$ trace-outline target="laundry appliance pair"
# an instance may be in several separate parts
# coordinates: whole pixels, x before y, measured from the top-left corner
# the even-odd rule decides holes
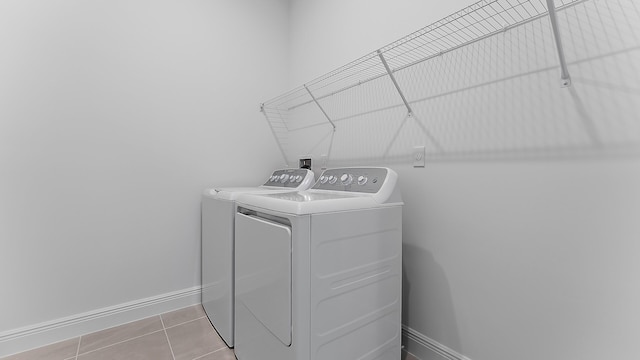
[[[239,360],[399,360],[401,355],[402,201],[395,172],[388,168],[368,167],[326,169],[309,190],[266,194],[246,193],[236,198],[235,234],[235,353]]]

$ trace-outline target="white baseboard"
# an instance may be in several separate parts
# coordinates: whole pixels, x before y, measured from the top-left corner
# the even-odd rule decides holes
[[[405,350],[421,360],[472,360],[467,357],[444,345],[422,334],[417,331],[402,324],[402,335],[404,347]]]
[[[200,303],[201,299],[201,286],[176,291],[100,309],[33,325],[0,333],[0,357],[32,349],[108,328]]]

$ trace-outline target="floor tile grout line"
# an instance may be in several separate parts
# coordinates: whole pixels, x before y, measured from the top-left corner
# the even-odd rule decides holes
[[[203,319],[204,318],[206,318],[206,315],[190,320],[188,320],[184,322],[177,324],[166,327],[166,329],[170,329],[179,326],[184,325],[188,323]]]
[[[175,355],[173,351],[171,343],[168,336],[167,329],[165,326],[164,322],[161,315],[159,316],[162,324],[164,333],[171,352],[172,358],[174,360],[175,360]]]
[[[133,340],[149,335],[156,333],[161,331],[162,329],[150,331],[149,332],[129,338],[107,345],[88,351],[80,353],[80,343],[78,347],[78,352],[77,356],[83,355],[104,349],[112,346],[121,344],[128,341]],[[109,328],[90,333],[81,336],[81,337],[95,334],[105,330],[111,330],[121,326],[125,326],[133,323],[138,321],[132,321],[124,324]],[[161,320],[160,315],[155,315],[139,320],[148,320],[157,317]]]
[[[194,360],[196,360],[204,358],[204,357],[215,353],[223,350],[227,347],[225,346],[224,346],[220,348],[211,352],[204,354],[193,359]]]
[[[76,351],[75,360],[78,360],[80,348],[81,343],[82,339],[82,334],[78,339],[78,343]]]
[[[78,354],[78,356],[84,355],[98,351],[117,345],[118,345],[134,340],[163,331],[163,329],[159,329],[145,334],[136,336],[111,344],[92,350],[82,353]]]

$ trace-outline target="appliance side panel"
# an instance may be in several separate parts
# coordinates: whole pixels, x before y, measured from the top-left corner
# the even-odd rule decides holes
[[[233,296],[234,292],[233,274],[234,228],[235,202],[203,197],[202,204],[202,305],[211,322],[228,346],[234,346],[233,316],[234,310]]]
[[[348,359],[375,359],[400,360],[401,326],[402,207],[385,208],[311,215],[311,351],[313,360]]]

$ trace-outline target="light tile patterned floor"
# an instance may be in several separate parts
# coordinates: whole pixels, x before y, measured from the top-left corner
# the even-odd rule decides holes
[[[175,311],[137,321],[86,335],[37,349],[3,358],[1,360],[126,360],[132,359],[149,360],[236,360],[235,356],[232,350],[227,347],[213,328],[200,304]],[[403,352],[401,360],[420,360],[410,354]]]
[[[200,305],[190,307],[137,321],[22,353],[3,358],[2,360],[115,360],[123,359],[184,360],[236,360],[233,351],[228,349],[211,325]]]

